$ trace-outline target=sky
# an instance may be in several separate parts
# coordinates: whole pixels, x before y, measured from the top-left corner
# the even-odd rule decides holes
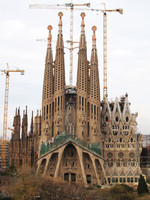
[[[36,41],[39,39],[47,39],[48,34],[47,25],[53,25],[52,35],[53,39],[52,45],[54,59],[55,57],[55,49],[58,30],[58,15],[59,9],[29,9],[29,4],[62,4],[70,2],[70,0],[66,1],[62,0],[13,0],[0,1],[0,70],[6,69],[6,63],[8,63],[10,69],[22,69],[26,71],[23,77],[18,73],[11,73],[10,78],[8,114],[8,127],[13,128],[13,118],[16,108],[20,107],[22,116],[26,106],[28,106],[29,126],[30,126],[31,113],[33,109],[35,116],[37,111],[41,109],[42,97],[42,91],[46,50],[47,46],[47,41]],[[138,116],[137,120],[138,124],[138,133],[146,134],[150,134],[150,49],[150,23],[149,25],[150,14],[149,10],[150,6],[150,0],[107,0],[103,1],[99,0],[77,0],[72,3],[91,3],[92,8],[104,9],[101,3],[106,3],[108,8],[116,9],[117,8],[123,8],[123,15],[115,12],[107,14],[108,44],[108,51],[107,55],[108,63],[108,99],[113,101],[117,97],[119,98],[127,92],[131,103],[131,112],[134,113],[138,112]],[[90,61],[92,42],[92,31],[91,29],[93,25],[97,26],[96,34],[99,63],[100,84],[101,100],[103,95],[103,16],[101,12],[93,12],[82,10],[86,13],[85,22],[85,30],[87,42],[87,50],[88,60]],[[5,81],[5,75],[0,73],[0,136],[3,132],[3,120]],[[63,33],[64,41],[69,40],[70,14],[69,9],[61,10],[64,14],[63,19]],[[81,19],[79,10],[74,10],[74,41],[79,41],[80,35],[80,29]],[[69,50],[65,48],[66,83],[69,84]],[[78,47],[74,51],[74,61],[73,84],[76,85],[77,62],[78,54]],[[8,129],[7,136],[10,137],[11,133]],[[66,48],[69,45],[64,43]],[[77,44],[73,46],[79,46]]]

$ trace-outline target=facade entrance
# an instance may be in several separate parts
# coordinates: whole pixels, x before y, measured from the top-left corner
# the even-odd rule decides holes
[[[64,180],[68,182],[76,182],[76,174],[74,173],[65,173],[64,176]]]

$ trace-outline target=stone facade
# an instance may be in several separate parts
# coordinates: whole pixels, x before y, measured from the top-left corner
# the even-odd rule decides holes
[[[37,152],[38,152],[39,138],[41,134],[41,115],[39,116],[38,112],[37,115],[34,119],[34,122],[33,121],[33,114],[32,112],[31,126],[29,134],[28,133],[28,122],[27,109],[26,107],[26,111],[23,112],[22,124],[22,128],[21,126],[21,122],[20,109],[16,109],[16,111],[13,124],[14,129],[12,135],[10,142],[9,149],[9,166],[13,166],[16,168],[18,168],[24,166],[35,167],[35,161],[38,157]],[[20,137],[20,133],[22,131],[21,135]],[[34,124],[34,128],[33,129],[33,124]]]
[[[104,151],[103,157],[105,158],[105,163],[106,173],[108,177],[110,183],[119,182],[126,182],[131,183],[139,181],[137,178],[141,172],[140,165],[140,154],[142,150],[142,139],[141,135],[136,134],[136,127],[137,125],[136,118],[138,114],[132,114],[130,110],[130,104],[128,100],[128,96],[127,94],[121,98],[119,102],[117,97],[114,102],[108,102],[106,99],[106,102],[102,103],[102,127]]]
[[[140,167],[141,136],[136,134],[136,128],[137,124],[136,120],[137,114],[132,114],[130,110],[130,104],[128,101],[128,95],[122,97],[120,101],[116,98],[115,102],[109,102],[106,98],[105,102],[100,102],[100,94],[99,75],[96,42],[96,26],[93,27],[91,60],[89,62],[87,58],[87,52],[84,20],[85,14],[81,13],[82,20],[81,23],[81,33],[79,47],[78,59],[77,82],[76,86],[66,86],[65,81],[64,50],[62,30],[62,18],[63,14],[60,11],[59,16],[58,34],[57,41],[55,62],[53,59],[51,42],[52,38],[52,26],[49,26],[48,44],[45,63],[45,69],[43,86],[42,107],[42,116],[36,115],[34,123],[32,117],[31,130],[28,136],[27,131],[27,111],[24,113],[22,125],[22,135],[20,139],[20,112],[19,110],[14,119],[14,133],[11,140],[10,151],[10,164],[14,164],[17,167],[24,165],[35,166],[36,162],[37,172],[52,177],[57,177],[70,182],[77,182],[86,186],[91,185],[99,185],[111,183],[136,183],[141,172]]]

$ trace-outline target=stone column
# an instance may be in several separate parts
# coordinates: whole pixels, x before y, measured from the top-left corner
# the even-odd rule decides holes
[[[64,150],[66,146],[67,145],[63,146],[63,147],[59,149],[58,154],[58,159],[55,172],[54,177],[54,178],[58,177],[60,166],[61,161]]]
[[[104,176],[106,180],[107,186],[109,184],[107,178],[104,168],[103,164],[105,164],[103,163],[105,162],[100,159],[98,159],[101,165],[102,170],[104,174]]]
[[[100,185],[100,182],[98,174],[96,169],[95,160],[93,156],[94,155],[90,155],[90,157],[92,161],[93,166],[97,180],[97,184]]]
[[[39,161],[38,159],[38,163],[37,163],[38,165],[37,169],[36,174],[37,175],[39,171],[42,160],[41,158]]]
[[[50,159],[52,155],[52,153],[48,155],[47,154],[47,159],[44,171],[43,175],[46,175],[49,162],[50,162]]]
[[[81,149],[77,146],[76,147],[79,159],[82,172],[83,180],[85,187],[88,187],[88,184],[87,184],[85,171],[83,161],[83,153]]]

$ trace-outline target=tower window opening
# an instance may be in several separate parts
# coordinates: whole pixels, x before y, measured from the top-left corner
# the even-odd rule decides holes
[[[58,98],[58,107],[59,105],[59,96]]]
[[[91,106],[91,112],[93,115],[93,103]]]
[[[54,101],[52,104],[52,117],[54,117]]]
[[[90,115],[90,103],[88,101],[87,113],[88,118]]]
[[[51,119],[51,104],[49,104],[49,116]]]
[[[52,122],[52,138],[54,135],[54,122]]]
[[[105,121],[108,122],[108,117],[106,115]]]
[[[71,173],[71,181],[74,182],[76,181],[76,174],[75,173]]]
[[[79,107],[81,104],[81,96],[79,96]]]
[[[116,117],[116,122],[118,122],[118,117]]]
[[[94,115],[96,115],[96,105],[94,105]]]
[[[61,111],[62,109],[62,103],[63,105],[62,100],[62,95],[61,98]]]
[[[46,112],[48,116],[48,104],[46,107]]]
[[[44,121],[45,119],[45,105],[44,107]]]
[[[91,175],[87,175],[86,177],[87,179],[87,183],[90,184],[91,182]]]
[[[56,111],[57,103],[57,99],[55,97],[55,113]]]
[[[84,97],[82,97],[82,106],[84,106]]]
[[[87,125],[88,127],[88,138],[90,134],[90,126],[89,121]]]

